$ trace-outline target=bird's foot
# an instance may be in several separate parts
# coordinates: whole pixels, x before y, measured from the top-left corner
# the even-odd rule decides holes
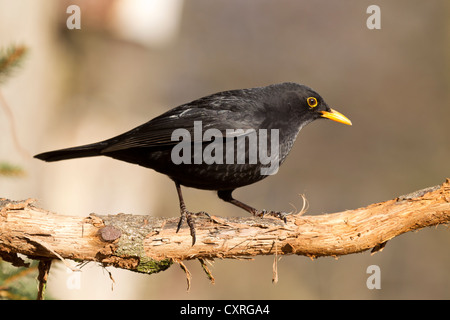
[[[266,215],[272,216],[280,219],[287,223],[287,218],[286,218],[289,214],[289,213],[278,211],[267,211],[264,209],[256,212],[254,215],[262,218],[263,217]]]
[[[181,209],[181,216],[179,220],[176,232],[177,232],[177,234],[185,220],[186,221],[188,226],[189,226],[190,232],[192,239],[192,246],[195,244],[196,240],[196,232],[195,227],[194,216],[199,216],[204,215],[211,219],[210,215],[206,212],[202,211],[195,213],[189,211],[185,209]]]

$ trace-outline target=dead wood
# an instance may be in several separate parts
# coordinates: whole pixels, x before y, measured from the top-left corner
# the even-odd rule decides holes
[[[288,216],[287,223],[271,217],[260,218],[250,217],[196,217],[197,242],[193,247],[189,229],[185,226],[176,234],[178,217],[168,218],[122,214],[103,216],[92,214],[87,217],[68,216],[49,212],[36,206],[35,200],[13,201],[0,198],[0,257],[17,265],[26,265],[18,254],[45,260],[51,259],[85,261],[96,261],[103,264],[145,273],[153,273],[167,269],[174,261],[182,265],[182,261],[189,259],[199,259],[203,262],[215,258],[249,258],[259,255],[281,255],[294,254],[312,257],[345,255],[370,250],[376,252],[383,249],[387,241],[403,233],[450,222],[450,179],[442,184],[362,208],[329,214],[317,215],[305,215],[295,214]]]

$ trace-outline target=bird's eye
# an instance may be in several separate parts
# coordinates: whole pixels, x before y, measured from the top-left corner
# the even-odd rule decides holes
[[[307,102],[310,107],[313,108],[317,106],[318,104],[318,102],[316,98],[314,97],[309,97],[308,99],[307,97]]]

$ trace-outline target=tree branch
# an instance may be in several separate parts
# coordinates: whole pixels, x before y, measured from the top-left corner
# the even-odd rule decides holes
[[[153,273],[167,269],[172,263],[192,259],[235,258],[242,258],[260,255],[279,255],[294,254],[312,257],[346,255],[371,249],[375,252],[383,249],[387,241],[403,233],[431,226],[450,223],[450,178],[441,185],[425,189],[387,201],[370,205],[364,208],[314,216],[290,215],[286,223],[275,218],[235,217],[200,217],[196,218],[197,243],[192,247],[189,229],[185,226],[176,234],[178,218],[163,218],[122,214],[103,216],[92,214],[87,217],[66,216],[52,213],[37,207],[34,200],[16,201],[0,199],[0,257],[17,265],[24,264],[18,253],[39,259],[68,259],[80,261],[96,261],[103,264],[145,273]]]

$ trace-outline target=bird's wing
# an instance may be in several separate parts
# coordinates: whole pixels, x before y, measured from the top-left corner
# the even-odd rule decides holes
[[[125,133],[108,140],[107,147],[101,151],[105,153],[132,148],[145,147],[163,147],[176,145],[180,141],[176,139],[172,139],[173,132],[177,129],[184,129],[188,131],[191,137],[191,141],[196,142],[194,132],[194,121],[201,121],[202,137],[204,132],[209,129],[216,129],[220,131],[224,137],[236,137],[242,135],[248,134],[248,129],[257,129],[259,125],[264,121],[264,113],[261,106],[252,99],[247,99],[233,95],[227,96],[219,96],[215,95],[206,97],[178,107],[171,110],[153,119],[148,122]]]

